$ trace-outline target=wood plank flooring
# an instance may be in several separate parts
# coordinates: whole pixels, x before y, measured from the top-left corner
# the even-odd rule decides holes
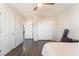
[[[39,41],[33,41],[32,39],[30,42],[29,40],[26,40],[26,42],[25,42],[26,44],[25,45],[22,43],[22,44],[20,44],[19,46],[12,50],[12,51],[9,52],[8,54],[6,54],[6,56],[42,56],[41,52],[42,52],[42,48],[43,48],[43,46],[45,43],[47,43],[47,42],[51,42],[51,40],[39,40]],[[28,45],[27,42],[32,43],[32,46],[30,45],[31,48],[28,48],[27,44]],[[23,46],[26,46],[25,49],[26,49],[25,52],[23,51]],[[27,48],[28,48],[28,49]]]

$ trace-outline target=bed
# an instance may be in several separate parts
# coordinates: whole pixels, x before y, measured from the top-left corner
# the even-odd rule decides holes
[[[43,56],[79,56],[79,43],[78,42],[76,43],[77,42],[73,43],[71,43],[67,42],[69,43],[65,42],[50,42],[48,43],[47,43],[43,46],[42,53]]]

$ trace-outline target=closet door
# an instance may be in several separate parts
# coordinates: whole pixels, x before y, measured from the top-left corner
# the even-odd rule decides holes
[[[0,27],[1,33],[1,35],[0,33],[1,39],[1,55],[5,55],[9,49],[8,48],[8,42],[9,44],[8,40],[9,42],[8,35],[9,37],[8,32],[8,20],[5,18],[7,18],[5,12],[3,8],[3,11],[1,13],[1,24],[0,22],[1,28]]]
[[[0,38],[1,42],[1,55],[5,55],[7,53],[8,49],[8,42],[9,44],[8,39],[9,41],[8,37],[8,33],[7,35],[8,31],[8,25],[5,12],[7,11],[4,11],[4,9],[2,5],[1,8],[2,6],[1,10],[2,8],[0,21],[1,23],[0,22],[0,27],[1,35],[0,33],[1,40]]]
[[[19,16],[21,15],[16,14],[15,19],[15,38],[16,42],[15,43],[16,47],[22,43],[23,41],[23,22],[22,24],[23,19]]]
[[[9,47],[8,45],[9,49],[11,49],[15,48],[15,18],[14,13],[9,11],[7,14],[8,19],[7,17],[8,21],[8,36],[9,42],[8,40],[9,44],[8,42]]]
[[[0,12],[0,56],[1,54],[1,10]]]
[[[4,6],[3,8],[2,6],[1,19],[1,25],[0,23],[1,27],[1,36],[0,34],[1,38],[1,55],[5,55],[6,54],[15,47],[15,41],[14,28],[14,15],[10,9],[6,6]]]

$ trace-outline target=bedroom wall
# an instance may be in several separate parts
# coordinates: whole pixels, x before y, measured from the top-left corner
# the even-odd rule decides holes
[[[33,32],[31,36],[29,34],[30,38],[34,38],[35,41],[40,40],[57,40],[55,39],[56,37],[56,21],[57,21],[56,17],[52,17],[50,16],[48,17],[37,17],[31,18],[27,18],[25,22],[32,22],[33,24],[32,23],[33,26],[32,31],[33,29],[32,33]],[[28,29],[26,27],[25,31],[27,32]],[[28,32],[31,34],[31,31]],[[24,35],[27,36],[27,34]],[[31,26],[30,25],[30,27],[31,27]],[[30,29],[30,28],[29,27],[29,29]]]
[[[38,24],[38,40],[56,40],[56,21],[57,21],[56,17],[52,17],[50,16],[48,17],[39,17]]]
[[[62,35],[65,28],[68,28],[70,30],[68,36],[68,37],[79,40],[79,4],[77,4],[75,5],[63,13],[59,16],[58,15],[57,26],[57,40],[61,40]]]

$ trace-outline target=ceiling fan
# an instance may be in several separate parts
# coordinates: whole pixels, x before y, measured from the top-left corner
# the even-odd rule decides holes
[[[38,4],[37,4],[33,10],[36,11],[38,8],[43,6],[44,5],[55,5],[55,3],[40,3]]]

